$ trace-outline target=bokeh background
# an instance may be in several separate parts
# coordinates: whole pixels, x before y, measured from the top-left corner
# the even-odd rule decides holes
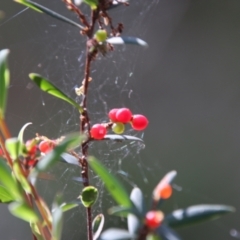
[[[116,22],[124,22],[126,35],[136,36],[148,41],[149,49],[128,46],[119,47],[105,58],[100,57],[93,65],[91,90],[89,107],[93,122],[106,119],[106,112],[113,107],[128,106],[135,112],[142,113],[149,118],[150,124],[144,133],[145,149],[137,153],[138,148],[127,147],[126,155],[121,163],[121,153],[109,151],[111,145],[97,146],[93,152],[100,158],[104,147],[110,154],[105,162],[112,172],[119,173],[119,164],[125,175],[118,175],[130,191],[132,182],[144,190],[146,198],[150,198],[152,189],[164,174],[173,169],[177,170],[178,174],[173,197],[166,204],[164,209],[166,213],[174,209],[186,207],[190,205],[205,203],[216,203],[236,206],[236,213],[224,217],[219,220],[177,230],[183,239],[206,240],[216,239],[221,240],[240,239],[239,226],[240,191],[239,187],[240,175],[240,46],[240,2],[236,0],[169,0],[147,1],[142,0],[131,3],[129,8],[121,7],[111,11]],[[11,50],[10,60],[11,78],[7,118],[12,134],[16,135],[23,124],[30,122],[34,123],[27,131],[26,138],[31,138],[37,132],[53,138],[77,129],[78,116],[72,108],[40,92],[28,79],[28,72],[38,72],[49,78],[68,94],[74,97],[74,88],[80,84],[83,77],[84,41],[76,29],[49,17],[26,9],[11,0],[0,0],[1,17],[0,26],[0,49],[7,48]],[[6,240],[32,239],[27,225],[9,214],[6,206],[0,206],[0,225],[1,239]],[[65,167],[56,170],[61,181],[50,182],[42,180],[40,190],[48,200],[50,192],[61,191],[72,196],[76,195],[75,189],[80,189],[81,185],[71,187],[69,174],[78,172]],[[85,239],[85,228],[80,226],[84,219],[83,209],[78,209],[79,214],[66,215],[64,240]],[[38,2],[77,21],[76,17],[65,9],[64,3],[57,0],[39,0]],[[107,207],[113,206],[111,200],[105,200],[103,187],[99,184],[102,193],[98,202],[99,211],[106,212]],[[68,169],[68,177],[62,177],[64,168]],[[125,223],[112,221],[116,226]]]

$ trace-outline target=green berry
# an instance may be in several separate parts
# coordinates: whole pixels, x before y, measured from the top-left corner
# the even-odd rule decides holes
[[[95,39],[99,42],[104,42],[107,38],[107,31],[105,30],[98,30],[95,34]]]
[[[125,130],[125,125],[123,123],[117,122],[119,123],[114,123],[112,126],[112,131],[117,134],[122,134]]]

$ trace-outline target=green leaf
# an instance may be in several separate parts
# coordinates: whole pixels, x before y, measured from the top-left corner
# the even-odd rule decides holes
[[[72,133],[65,137],[65,139],[44,157],[38,163],[34,169],[33,172],[33,174],[45,171],[54,164],[59,161],[61,154],[70,148],[73,148],[80,145],[81,141],[85,138],[78,133]]]
[[[23,174],[21,170],[19,160],[17,160],[13,162],[13,170],[15,175],[17,179],[20,183],[23,189],[28,193],[32,193],[32,190],[30,184],[28,180]]]
[[[83,0],[86,4],[90,6],[92,10],[95,10],[97,8],[98,4],[98,0]]]
[[[72,99],[66,95],[59,89],[55,86],[48,80],[37,74],[33,73],[29,74],[30,79],[43,91],[48,93],[49,94],[61,99],[69,103],[78,109],[81,114],[83,112],[83,108],[78,105],[80,104],[77,103]]]
[[[116,202],[120,205],[127,207],[132,207],[132,204],[126,191],[121,183],[110,173],[108,169],[107,169],[98,161],[95,158],[91,157],[90,156],[88,160],[89,164],[96,174],[98,174],[104,183],[108,191],[112,196]]]
[[[10,204],[9,205],[9,211],[15,216],[25,221],[30,222],[37,222],[39,220],[38,217],[38,216],[31,207],[29,207],[26,203],[22,202],[14,202]]]
[[[127,219],[128,230],[130,234],[137,234],[137,233],[139,230],[142,223],[142,217],[140,220],[136,215],[130,214],[128,214]]]
[[[16,200],[8,190],[8,189],[1,185],[0,186],[0,202],[3,203],[8,203],[13,201]]]
[[[52,214],[52,222],[53,228],[52,232],[53,236],[53,240],[60,240],[61,238],[63,223],[63,212],[60,206],[61,205],[62,197],[61,195],[57,195],[53,203]]]
[[[101,233],[104,226],[105,219],[103,214],[98,214],[94,219],[92,223],[92,227],[94,235],[93,236],[93,240],[97,240],[99,237]]]
[[[102,240],[130,240],[135,239],[135,236],[131,234],[127,231],[125,229],[111,228],[106,230],[101,234],[101,235],[99,239]]]
[[[162,240],[181,240],[181,239],[177,233],[175,231],[163,224],[161,226],[156,229],[156,233],[160,236]]]
[[[81,29],[84,29],[84,27],[79,24],[75,22],[70,19],[69,19],[64,16],[60,15],[60,14],[53,11],[39,4],[29,0],[14,0],[14,1],[24,5],[38,12],[47,14],[48,15],[56,19],[60,20],[73,26],[77,27]]]
[[[87,208],[92,206],[96,201],[98,197],[98,189],[92,186],[89,186],[85,187],[82,191],[82,193],[80,197],[82,204]]]
[[[5,141],[5,146],[10,156],[13,160],[15,160],[21,155],[22,151],[22,146],[18,138],[14,137],[16,138],[10,138]]]
[[[148,47],[148,44],[144,41],[141,39],[134,37],[113,37],[106,40],[106,41],[111,44],[121,45],[128,44],[141,46],[146,47]]]
[[[143,194],[141,190],[142,189],[140,189],[136,187],[134,187],[130,195],[130,198],[136,208],[139,213],[140,214],[144,214],[145,210],[145,204]]]
[[[128,140],[129,141],[138,141],[142,142],[144,141],[140,138],[132,136],[126,135],[109,134],[105,135],[105,136],[103,140],[108,140],[119,141],[119,142]]]
[[[77,201],[73,202],[67,203],[62,203],[60,206],[61,210],[64,212],[68,211],[80,205],[78,204],[81,202],[75,202]]]
[[[24,144],[23,135],[25,130],[28,126],[32,124],[31,122],[27,123],[21,128],[21,129],[18,135],[18,140],[23,144]]]
[[[16,2],[21,4],[34,10],[38,12],[42,13],[42,11],[38,9],[38,8],[34,6],[35,5],[30,3],[26,0],[13,0]]]
[[[7,96],[10,79],[9,68],[8,70],[7,63],[7,59],[9,52],[8,48],[0,51],[0,118],[4,120],[4,116],[6,108],[7,100]]]
[[[201,204],[203,205],[199,205],[191,206],[185,209],[181,209],[177,210],[174,211],[165,218],[165,223],[169,225],[171,227],[179,227],[186,226],[190,224],[193,224],[209,220],[217,219],[218,218],[225,214],[234,212],[235,210],[233,207],[224,205],[214,205],[208,204],[210,205]]]
[[[18,185],[16,181],[12,175],[10,168],[9,168],[4,160],[0,158],[0,181],[6,189],[8,189],[10,194],[12,195],[14,199],[18,199],[18,200],[22,199],[21,193],[19,187],[18,189]]]
[[[158,236],[152,233],[151,233],[147,235],[146,240],[160,240],[162,239]]]
[[[136,211],[136,209],[127,207],[119,206],[113,206],[115,207],[110,207],[112,208],[108,209],[108,214],[113,215],[114,215],[122,217],[127,217],[130,213],[133,214],[137,214]]]
[[[32,222],[30,222],[30,226],[33,233],[37,238],[37,240],[45,240],[44,237],[42,237],[38,227],[36,223]]]

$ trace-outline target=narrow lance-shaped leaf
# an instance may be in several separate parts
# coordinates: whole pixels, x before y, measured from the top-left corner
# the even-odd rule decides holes
[[[25,130],[28,126],[32,124],[31,122],[27,123],[21,128],[21,129],[18,135],[18,140],[23,144],[24,143],[23,136]]]
[[[104,226],[105,219],[103,214],[98,214],[94,219],[92,223],[93,235],[94,233],[93,238],[93,240],[97,240],[99,237],[101,233]]]
[[[10,77],[9,71],[7,65],[7,59],[9,52],[8,48],[0,51],[0,118],[3,119],[4,119],[5,109],[6,109],[7,95],[9,85]]]
[[[134,37],[113,37],[106,40],[106,41],[111,44],[121,45],[128,44],[141,46],[146,47],[148,47],[148,44],[144,41],[141,39]]]
[[[113,206],[115,207],[110,207],[112,208],[108,209],[108,214],[122,217],[126,217],[130,214],[133,214],[138,215],[138,213],[137,213],[135,208],[133,207],[128,208],[130,207],[117,206]]]
[[[98,174],[104,183],[108,191],[112,196],[116,202],[120,205],[127,207],[131,207],[133,205],[132,204],[126,191],[121,183],[110,173],[108,169],[107,169],[98,161],[94,158],[90,156],[88,160],[89,164],[96,174]]]
[[[60,207],[63,213],[64,212],[68,211],[80,205],[81,204],[80,200],[79,202],[75,201],[74,202],[64,203],[61,204]]]
[[[181,240],[180,236],[173,230],[168,227],[164,225],[161,225],[156,231],[156,233],[160,236],[162,240]]]
[[[16,181],[13,177],[10,169],[7,165],[5,161],[4,160],[0,158],[0,181],[4,187],[9,190],[9,192],[13,197],[15,199],[22,199],[22,197]]]
[[[105,140],[121,141],[137,141],[142,142],[144,141],[140,138],[132,136],[126,135],[109,134],[108,134],[102,139]]]
[[[106,230],[101,234],[99,239],[102,240],[129,240],[136,239],[133,237],[135,236],[131,234],[127,231],[123,229],[113,228],[111,228]]]
[[[1,185],[0,186],[0,203],[8,203],[14,201],[15,199],[11,194],[8,189]]]
[[[97,8],[98,4],[98,0],[83,0],[86,4],[90,6],[92,10],[95,10]]]
[[[22,151],[22,147],[20,142],[18,138],[14,137],[16,138],[10,138],[5,141],[5,145],[8,152],[10,156],[13,160],[16,160],[20,155]]]
[[[61,204],[61,196],[56,196],[56,197],[53,204],[52,214],[52,218],[53,230],[52,229],[53,239],[56,240],[60,240],[61,238],[63,223],[63,212],[60,206]]]
[[[80,107],[78,103],[77,103],[72,99],[65,94],[59,89],[55,86],[48,80],[39,75],[40,74],[31,73],[29,76],[32,81],[43,91],[48,93],[49,94],[61,99],[69,103],[78,109],[81,114],[83,111],[82,107]]]
[[[185,209],[181,209],[177,210],[174,211],[165,218],[165,223],[172,227],[177,227],[188,226],[186,225],[202,222],[207,220],[211,220],[216,219],[220,217],[225,214],[234,212],[235,210],[233,207],[224,205],[214,205],[208,204],[210,205],[201,204],[203,205],[199,205],[191,206]]]
[[[38,219],[38,215],[35,213],[33,209],[29,207],[26,203],[22,202],[14,202],[9,205],[9,211],[15,216],[25,221],[30,222],[36,222],[40,219]]]
[[[71,25],[77,27],[81,29],[84,29],[84,27],[77,23],[56,12],[53,11],[39,4],[29,0],[14,0],[14,1],[24,5],[38,12],[47,14],[48,15],[52,17],[62,21]]]

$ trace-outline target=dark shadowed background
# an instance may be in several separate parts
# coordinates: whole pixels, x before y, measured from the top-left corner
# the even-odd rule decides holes
[[[129,8],[112,9],[112,16],[116,16],[115,22],[122,21],[125,25],[124,35],[138,36],[149,43],[149,49],[128,46],[119,47],[102,61],[97,60],[94,64],[92,75],[94,80],[91,86],[91,98],[89,107],[93,122],[107,120],[106,113],[109,109],[123,105],[131,108],[135,113],[142,113],[148,117],[150,124],[144,133],[145,149],[137,153],[130,154],[130,146],[126,157],[121,164],[121,169],[129,175],[122,179],[130,191],[129,177],[136,184],[144,190],[146,197],[150,198],[152,189],[164,174],[173,169],[178,171],[174,195],[164,207],[165,212],[195,204],[206,203],[215,203],[232,205],[237,209],[236,213],[224,217],[219,220],[178,230],[184,240],[230,240],[234,238],[230,233],[240,229],[240,190],[239,186],[240,178],[240,16],[240,0],[170,0],[148,1],[133,1]],[[33,122],[27,133],[26,138],[34,137],[35,132],[55,138],[69,131],[77,130],[78,116],[71,107],[40,92],[28,79],[28,73],[37,72],[49,78],[68,94],[74,97],[74,88],[81,83],[83,76],[84,41],[76,29],[49,17],[26,9],[11,0],[0,0],[0,9],[3,16],[0,22],[0,49],[9,48],[11,52],[9,64],[11,72],[11,84],[9,97],[7,118],[12,134],[16,135],[23,124]],[[14,240],[31,239],[27,224],[11,216],[5,206],[0,206],[0,238],[4,240]],[[84,220],[84,214],[80,214],[80,218],[73,218],[78,214],[68,214],[66,220],[64,240],[85,239],[85,228],[80,225]],[[48,197],[49,192],[68,188],[65,192],[74,195],[65,177],[59,177],[61,181],[52,183],[45,181],[41,182],[41,191]],[[38,2],[77,21],[76,17],[65,9],[64,4],[58,0],[39,0]],[[106,208],[114,204],[106,201],[101,194],[97,207],[106,214]],[[115,172],[119,171],[116,161],[107,161],[107,166]],[[95,150],[97,157],[101,159],[101,151]],[[235,239],[240,239],[240,234],[235,233]],[[62,176],[62,172],[63,166],[58,174]],[[76,188],[80,193],[81,185]],[[82,208],[76,211],[83,212]]]

